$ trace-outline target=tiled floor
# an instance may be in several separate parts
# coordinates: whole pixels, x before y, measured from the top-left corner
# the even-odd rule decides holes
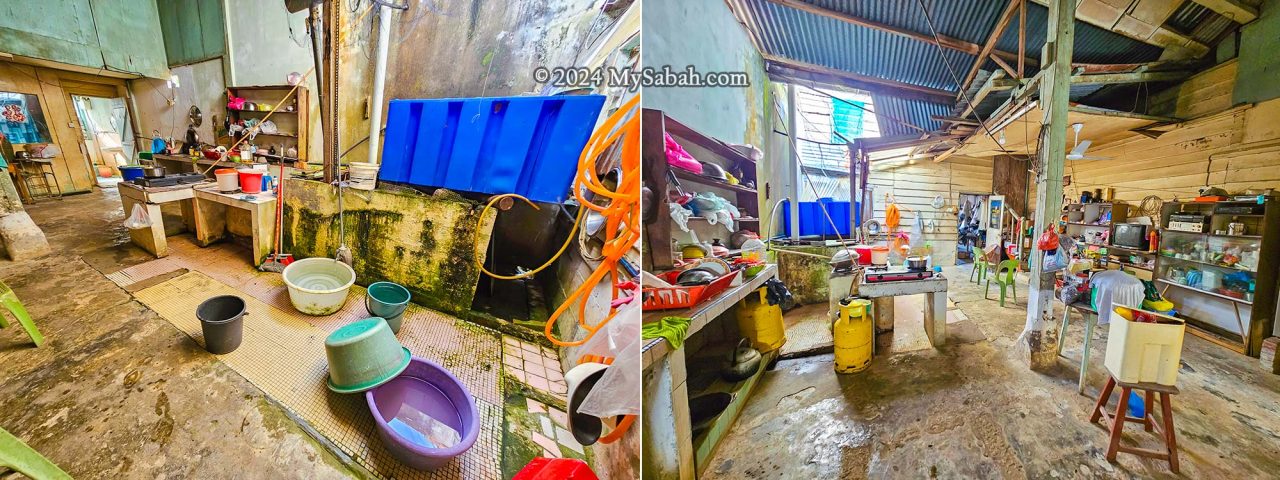
[[[557,353],[551,349],[508,336],[503,337],[503,358],[504,368],[507,374],[530,387],[554,397],[563,398],[567,393],[567,385],[563,375]]]
[[[543,449],[543,456],[551,458],[562,458],[569,456],[580,458],[585,455],[584,447],[577,442],[568,429],[568,415],[562,410],[545,404],[533,399],[526,399],[529,414],[539,422],[539,428],[531,433],[530,437],[532,441]],[[577,455],[572,455],[567,452],[572,452]]]

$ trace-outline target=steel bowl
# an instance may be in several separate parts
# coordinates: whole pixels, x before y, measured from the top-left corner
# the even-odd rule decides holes
[[[143,168],[143,176],[146,178],[162,178],[166,175],[166,171],[165,167],[161,166],[147,166]]]
[[[924,257],[913,256],[906,259],[907,269],[915,271],[922,271],[927,269],[927,259]]]

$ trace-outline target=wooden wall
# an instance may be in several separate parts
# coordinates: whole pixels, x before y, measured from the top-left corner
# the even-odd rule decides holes
[[[957,156],[940,163],[924,160],[894,168],[881,170],[873,168],[868,183],[875,188],[875,218],[883,223],[885,216],[885,193],[893,193],[900,208],[905,207],[917,212],[922,212],[926,220],[933,219],[938,223],[937,232],[925,234],[925,239],[933,246],[933,261],[935,265],[954,265],[957,240],[957,215],[949,208],[957,206],[960,193],[988,193],[992,192],[993,163],[991,159],[970,158]],[[948,201],[943,210],[934,209],[931,204],[934,198],[941,193]],[[902,228],[910,228],[915,217],[912,213],[902,212]]]
[[[1192,197],[1205,185],[1222,187],[1231,192],[1248,188],[1280,188],[1280,121],[1280,99],[1232,107],[1230,98],[1236,70],[1233,60],[1201,73],[1179,86],[1152,97],[1179,115],[1198,115],[1154,139],[1139,135],[1123,134],[1099,140],[1089,154],[1116,158],[1110,161],[1068,162],[1067,174],[1073,176],[1073,185],[1067,187],[1068,196],[1075,196],[1082,188],[1115,187],[1117,199],[1133,203],[1139,202],[1148,195],[1156,195],[1165,200]]]
[[[57,145],[62,152],[53,159],[55,175],[63,193],[87,192],[96,184],[95,173],[91,168],[81,144],[82,136],[70,94],[86,94],[91,92],[107,96],[126,97],[126,92],[123,80],[8,62],[0,62],[0,91],[32,94],[38,97],[50,131],[51,143]],[[21,149],[21,145],[15,145],[15,149]]]

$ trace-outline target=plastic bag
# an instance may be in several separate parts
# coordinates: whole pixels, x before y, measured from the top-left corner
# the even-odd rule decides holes
[[[135,229],[150,228],[152,224],[150,217],[145,208],[140,204],[134,204],[131,214],[125,221],[124,224],[128,229]]]
[[[701,174],[703,170],[702,164],[695,159],[680,145],[675,140],[670,134],[664,133],[665,153],[669,165],[689,171],[697,174]]]
[[[388,424],[390,428],[404,438],[419,446],[440,449],[453,447],[459,443],[461,439],[460,433],[455,429],[406,402],[402,404],[399,411]]]
[[[1055,272],[1063,270],[1069,266],[1071,260],[1063,248],[1058,248],[1051,251],[1046,251],[1042,270],[1045,272]]]
[[[641,411],[642,358],[641,353],[641,302],[634,300],[622,307],[607,327],[608,335],[595,335],[585,344],[580,352],[584,355],[591,354],[615,358],[610,366],[587,395],[577,411],[600,418],[622,415],[639,415]]]
[[[689,232],[688,219],[694,215],[691,210],[685,208],[677,203],[668,203],[669,210],[671,218],[680,229],[685,232]]]

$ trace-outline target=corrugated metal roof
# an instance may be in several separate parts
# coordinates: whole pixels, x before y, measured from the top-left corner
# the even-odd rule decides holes
[[[1115,64],[1148,62],[1158,60],[1162,52],[1161,48],[1129,38],[1117,33],[1076,20],[1075,25],[1075,37],[1073,47],[1073,62],[1080,63]],[[1026,52],[1037,58],[1047,38],[1048,8],[1028,1],[1027,8]],[[1016,18],[996,43],[998,49],[1009,51],[1016,51],[1018,46],[1018,27]]]
[[[743,6],[748,28],[755,32],[765,53],[855,73],[945,90],[955,90],[957,86],[943,62],[939,61],[937,47],[931,44],[782,6],[763,0],[733,0],[737,4]],[[974,61],[975,56],[957,51],[943,49],[947,61],[963,75],[962,69]]]
[[[929,118],[933,115],[949,115],[952,105],[931,102],[915,99],[908,99],[889,95],[872,93],[873,107],[876,114],[881,136],[888,137],[922,133],[905,125],[895,119],[907,122],[930,131],[940,130],[942,123]]]
[[[958,86],[952,74],[939,57],[939,49],[932,44],[783,6],[764,0],[728,0],[738,11],[765,53],[855,73],[945,90],[956,90]],[[1006,4],[1005,0],[925,0],[926,8],[940,34],[980,44],[988,37]],[[1074,60],[1085,63],[1136,63],[1158,60],[1162,49],[1077,20]],[[808,0],[813,5],[928,35],[931,31],[916,0]],[[1045,41],[1048,8],[1028,2],[1027,52],[1035,58]],[[943,55],[957,76],[963,76],[976,57],[956,50],[942,49]],[[998,50],[1017,51],[1017,19],[996,42]]]
[[[1195,2],[1188,1],[1182,4],[1169,18],[1166,23],[1169,27],[1186,34],[1197,41],[1210,45],[1216,44],[1220,36],[1226,31],[1237,25],[1234,21]]]

